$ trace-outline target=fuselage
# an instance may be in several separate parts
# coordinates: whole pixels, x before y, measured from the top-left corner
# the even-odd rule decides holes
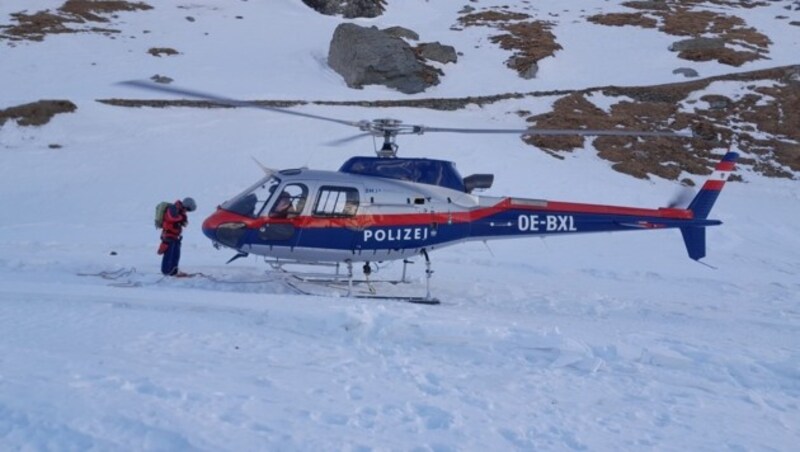
[[[719,221],[694,218],[692,210],[668,208],[647,209],[602,205],[559,202],[524,198],[477,196],[449,183],[440,185],[396,178],[341,172],[299,169],[274,172],[222,206],[203,223],[203,232],[214,242],[241,252],[287,260],[306,262],[383,261],[404,258],[469,240],[485,240],[531,236],[717,225]],[[279,194],[292,198],[292,211],[287,214],[277,212]]]

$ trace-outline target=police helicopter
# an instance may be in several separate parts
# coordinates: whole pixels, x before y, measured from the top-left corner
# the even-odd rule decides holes
[[[227,262],[249,255],[260,255],[277,268],[289,263],[335,265],[336,275],[324,278],[298,276],[298,280],[346,283],[347,295],[353,295],[353,263],[362,263],[367,284],[373,263],[403,259],[403,283],[409,258],[421,255],[425,259],[426,293],[424,297],[392,297],[420,303],[439,303],[430,293],[431,264],[430,253],[443,247],[465,242],[524,237],[673,228],[679,228],[690,259],[699,260],[706,255],[705,228],[722,224],[708,216],[738,157],[737,152],[727,152],[717,164],[715,170],[686,208],[673,207],[645,208],[566,202],[517,197],[481,196],[476,191],[492,187],[493,174],[478,174],[462,177],[452,162],[434,159],[398,157],[396,139],[399,135],[434,133],[497,133],[548,136],[570,135],[595,136],[687,137],[688,133],[615,130],[487,129],[434,127],[407,124],[395,119],[351,121],[262,105],[201,92],[142,81],[127,81],[122,85],[188,97],[224,106],[253,108],[336,123],[358,129],[361,133],[336,142],[341,143],[368,136],[383,138],[383,144],[373,157],[351,157],[336,171],[301,169],[274,170],[263,166],[264,176],[242,192],[221,204],[202,224],[203,233],[218,247],[230,248],[238,253]],[[347,273],[339,276],[339,265],[347,266]]]

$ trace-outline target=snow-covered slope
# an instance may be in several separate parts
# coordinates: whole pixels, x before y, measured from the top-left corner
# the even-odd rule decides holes
[[[497,450],[634,449],[689,450],[792,450],[800,440],[800,250],[800,193],[796,181],[743,173],[744,183],[728,183],[711,215],[726,224],[708,231],[709,268],[689,260],[677,231],[658,231],[462,245],[433,253],[433,290],[443,305],[428,308],[396,302],[297,295],[260,261],[243,259],[224,266],[231,253],[213,250],[198,225],[220,203],[260,177],[250,155],[273,167],[337,168],[350,155],[372,153],[369,140],[332,148],[321,144],[352,132],[340,126],[249,110],[129,109],[94,102],[101,97],[143,97],[114,83],[158,74],[175,78],[175,84],[237,97],[313,100],[398,99],[406,96],[378,86],[352,91],[325,64],[329,39],[340,18],[320,16],[297,0],[236,2],[197,0],[190,3],[152,2],[153,10],[118,14],[108,26],[122,31],[111,36],[91,33],[49,35],[42,41],[0,46],[0,109],[41,99],[69,99],[79,107],[75,113],[58,115],[43,127],[22,127],[9,120],[0,129],[0,450]],[[676,81],[675,66],[692,66],[705,77],[733,71],[715,62],[687,63],[664,49],[673,39],[635,27],[607,28],[585,22],[584,15],[625,10],[616,2],[534,2],[539,15],[550,17],[564,50],[541,63],[538,78],[525,81],[503,65],[509,54],[489,43],[485,29],[450,30],[463,4],[417,0],[390,1],[385,15],[356,23],[386,27],[400,24],[419,32],[423,41],[442,41],[464,52],[456,65],[444,67],[443,83],[416,97],[446,97],[618,85],[644,85]],[[663,206],[678,188],[677,183],[656,178],[645,182],[610,170],[590,147],[559,161],[509,136],[428,136],[403,137],[400,154],[454,160],[463,174],[487,172],[497,175],[492,194],[649,207]],[[516,111],[546,112],[554,98],[517,99],[454,111],[303,106],[302,111],[352,119],[392,116],[414,123],[456,127],[524,127]],[[190,195],[199,203],[184,238],[183,268],[210,276],[183,280],[161,280],[151,210],[156,203]],[[747,10],[747,21],[772,39],[770,59],[750,62],[740,70],[795,64],[799,48],[794,2],[785,1]],[[58,8],[62,1],[19,1],[0,3],[0,24],[13,12]],[[424,290],[422,264],[411,265],[411,295]],[[155,57],[146,52],[152,47],[173,47],[180,55]],[[534,8],[526,2],[480,2],[473,5],[508,4],[518,9]],[[377,276],[400,274],[400,264],[383,266]],[[725,10],[725,1],[708,7]]]

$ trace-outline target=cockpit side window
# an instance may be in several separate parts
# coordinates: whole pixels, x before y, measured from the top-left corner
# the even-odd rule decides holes
[[[231,212],[247,216],[254,218],[260,215],[271,198],[276,188],[280,183],[280,179],[274,177],[270,177],[261,181],[255,185],[250,187],[246,190],[232,199],[222,204],[222,208]]]
[[[358,209],[359,203],[359,193],[357,189],[348,187],[322,186],[319,191],[313,213],[315,216],[332,217],[350,217],[355,215]]]
[[[301,214],[305,206],[308,194],[308,188],[303,184],[294,183],[286,185],[277,197],[269,213],[269,217],[274,218],[292,218]]]

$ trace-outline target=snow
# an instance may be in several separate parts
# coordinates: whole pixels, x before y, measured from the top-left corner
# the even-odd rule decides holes
[[[96,103],[95,98],[151,96],[114,83],[166,74],[178,85],[234,97],[318,100],[398,99],[405,96],[379,86],[352,91],[323,64],[330,36],[341,19],[317,15],[297,1],[235,2],[196,0],[186,9],[155,1],[153,11],[120,14],[113,24],[124,31],[116,39],[90,34],[48,36],[43,42],[0,47],[2,66],[0,108],[51,98],[73,100],[79,109],[36,129],[6,123],[0,130],[0,445],[3,450],[725,450],[793,450],[800,441],[800,242],[800,192],[796,182],[744,172],[745,183],[728,183],[711,214],[726,224],[708,230],[708,268],[690,261],[676,230],[463,244],[433,253],[433,293],[443,301],[440,306],[419,306],[398,302],[298,295],[262,262],[253,258],[223,264],[233,253],[213,249],[198,227],[214,208],[261,176],[252,155],[270,167],[335,169],[350,155],[371,153],[369,139],[336,148],[321,145],[352,132],[338,125],[250,110],[128,109]],[[407,0],[392,3],[384,17],[356,22],[386,27],[400,24],[465,52],[456,66],[445,66],[442,84],[416,97],[459,96],[677,81],[671,70],[687,64],[665,49],[665,36],[631,27],[607,29],[577,20],[585,14],[554,1],[535,3],[541,14],[558,11],[562,15],[554,32],[566,49],[541,67],[540,78],[524,81],[502,65],[508,55],[489,43],[482,29],[449,30],[463,4]],[[494,172],[497,183],[487,194],[650,207],[664,206],[679,186],[662,178],[642,181],[615,172],[588,147],[559,161],[510,136],[431,135],[401,137],[401,155],[453,160],[463,174]],[[527,98],[449,112],[405,108],[388,110],[304,106],[300,111],[352,119],[393,116],[411,123],[448,127],[524,127],[516,110],[545,111],[555,98]],[[190,195],[199,203],[185,236],[182,268],[210,276],[183,280],[160,278],[157,233],[150,224],[154,204]],[[773,38],[772,60],[748,63],[743,70],[797,63],[798,38],[776,14],[798,16],[779,1],[745,15]],[[3,1],[0,13],[57,7],[59,1]],[[409,296],[424,292],[423,263],[410,265]],[[157,58],[145,53],[149,47],[175,47],[182,55]],[[732,71],[713,62],[698,64],[702,77]],[[731,95],[742,88],[716,81],[707,92]],[[399,276],[400,263],[384,265],[375,276]],[[617,2],[597,2],[591,11],[620,11]],[[80,275],[116,271],[114,279]]]

